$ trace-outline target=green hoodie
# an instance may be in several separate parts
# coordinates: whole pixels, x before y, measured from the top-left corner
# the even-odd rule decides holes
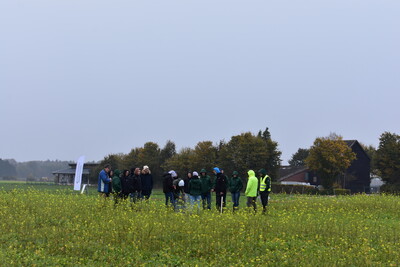
[[[258,185],[258,180],[255,175],[255,173],[253,170],[249,170],[248,172],[248,176],[249,176],[247,185],[246,189],[245,194],[247,197],[257,197]]]
[[[241,178],[239,177],[238,176],[238,172],[236,171],[234,171],[232,176],[229,180],[229,191],[232,193],[240,192],[241,191],[243,187],[243,183]]]
[[[204,194],[209,193],[213,186],[212,183],[210,176],[208,176],[205,169],[202,169],[200,172],[201,189],[201,193]],[[205,173],[205,176],[201,175],[204,173]]]
[[[122,187],[121,186],[121,181],[119,175],[120,177],[120,172],[118,169],[114,171],[114,176],[112,178],[112,187],[114,192],[117,193],[121,192]]]

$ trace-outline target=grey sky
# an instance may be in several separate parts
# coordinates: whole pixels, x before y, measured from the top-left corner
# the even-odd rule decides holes
[[[309,147],[317,136],[327,136],[331,131],[340,134],[346,139],[357,139],[362,143],[377,145],[380,134],[386,131],[400,133],[399,119],[400,73],[400,1],[307,0],[303,1],[179,1],[19,0],[1,0],[0,5],[0,124],[0,158],[14,158],[19,161],[52,159],[75,160],[81,155],[86,155],[86,160],[99,160],[110,153],[126,153],[148,141],[157,142],[162,148],[168,139],[174,141],[178,148],[195,146],[198,141],[210,140],[216,142],[247,131],[255,132],[268,126],[274,140],[278,141],[284,163],[301,147]]]

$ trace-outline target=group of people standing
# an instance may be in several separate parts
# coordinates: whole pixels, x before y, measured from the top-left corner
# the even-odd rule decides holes
[[[240,193],[244,187],[243,182],[237,171],[233,172],[231,177],[227,177],[222,169],[215,167],[212,171],[214,175],[212,179],[204,168],[200,171],[187,172],[186,177],[182,178],[174,170],[164,173],[163,178],[163,192],[165,196],[165,206],[171,206],[176,210],[188,208],[200,210],[201,208],[211,210],[211,205],[212,193],[215,192],[216,208],[222,212],[226,204],[227,191],[231,193],[233,205],[233,212],[239,208]],[[124,170],[121,175],[119,170],[112,171],[111,166],[106,165],[99,175],[98,186],[98,190],[102,196],[107,197],[112,193],[117,200],[121,198],[126,200],[129,196],[132,202],[134,202],[139,199],[149,199],[153,188],[153,178],[148,166],[144,166],[142,170],[135,168],[128,170]],[[253,207],[254,211],[258,211],[256,201],[259,195],[265,213],[268,204],[269,194],[271,190],[271,180],[265,169],[258,170],[258,178],[253,170],[248,170],[248,181],[246,186],[245,195],[247,198],[247,207]]]
[[[120,171],[120,170],[111,171],[111,166],[108,164],[104,166],[104,169],[99,173],[98,184],[98,192],[104,197],[109,197],[112,193],[117,203],[119,199],[125,199],[130,198],[132,202],[136,202],[139,199],[149,199],[151,195],[153,188],[153,177],[150,170],[148,166],[144,166],[142,170],[138,167],[127,170]]]

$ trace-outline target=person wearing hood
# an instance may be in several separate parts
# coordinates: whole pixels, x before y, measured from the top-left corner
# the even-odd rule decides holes
[[[260,196],[263,208],[263,213],[265,213],[267,209],[268,208],[266,208],[268,204],[269,194],[271,191],[271,179],[267,174],[266,170],[265,169],[261,169],[257,172],[259,173],[260,181],[260,186],[259,190],[260,192]]]
[[[149,168],[146,164],[143,168],[141,176],[141,187],[142,185],[141,198],[145,197],[144,198],[147,200],[149,199],[152,192],[153,186],[153,177]]]
[[[189,182],[190,205],[192,210],[196,205],[198,212],[200,209],[200,205],[202,189],[202,185],[197,172],[194,171],[192,174],[192,177]]]
[[[258,180],[256,176],[255,177],[255,173],[253,170],[249,170],[248,173],[248,180],[246,188],[245,194],[247,198],[247,207],[249,207],[253,206],[255,213],[257,209],[256,205],[256,201],[258,188]]]
[[[174,191],[173,183],[173,179],[178,176],[177,175],[175,171],[171,171],[166,173],[163,175],[163,191],[165,195],[165,204],[168,208],[168,201],[174,208],[175,206],[175,202],[174,195],[173,191]]]
[[[231,192],[233,205],[233,211],[237,210],[239,205],[240,191],[241,191],[243,187],[243,183],[241,178],[238,176],[238,172],[236,171],[234,171],[232,175],[232,178],[229,179],[229,191]]]
[[[122,196],[121,191],[122,189],[120,175],[120,170],[116,169],[114,172],[114,176],[112,178],[112,185],[114,198],[115,204],[117,204],[119,200]]]
[[[205,169],[201,169],[200,174],[200,179],[202,187],[201,192],[202,190],[201,195],[203,207],[203,209],[211,209],[211,196],[212,182],[210,177],[207,173]],[[206,206],[207,204],[207,208]]]
[[[228,181],[226,176],[222,173],[218,167],[214,167],[213,171],[216,176],[213,190],[215,191],[216,195],[216,206],[218,210],[221,208],[221,204],[224,208],[226,205],[226,194],[228,186]]]

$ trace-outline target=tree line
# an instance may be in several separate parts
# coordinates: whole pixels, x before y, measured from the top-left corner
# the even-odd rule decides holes
[[[37,180],[43,177],[47,177],[49,178],[53,177],[52,172],[56,170],[64,169],[69,168],[68,161],[61,161],[57,160],[53,161],[48,160],[44,161],[36,161],[18,162],[13,159],[0,159],[0,177],[7,180],[14,180],[18,178],[24,178],[28,180]]]
[[[153,142],[146,142],[143,147],[133,148],[128,154],[111,154],[107,156],[100,162],[100,166],[92,172],[90,178],[91,182],[97,182],[97,176],[104,164],[111,164],[112,168],[121,170],[148,165],[154,175],[156,184],[161,185],[161,177],[163,173],[174,169],[181,177],[185,177],[188,171],[198,171],[204,168],[210,173],[214,167],[219,166],[223,169],[225,174],[229,176],[236,170],[241,177],[245,177],[248,170],[251,169],[256,170],[265,168],[272,179],[277,179],[281,161],[281,152],[278,148],[278,143],[272,139],[268,127],[263,131],[261,130],[256,134],[249,132],[234,136],[228,141],[221,141],[216,144],[210,141],[204,141],[198,142],[194,148],[186,147],[177,152],[175,143],[170,140],[161,149],[158,144]]]

